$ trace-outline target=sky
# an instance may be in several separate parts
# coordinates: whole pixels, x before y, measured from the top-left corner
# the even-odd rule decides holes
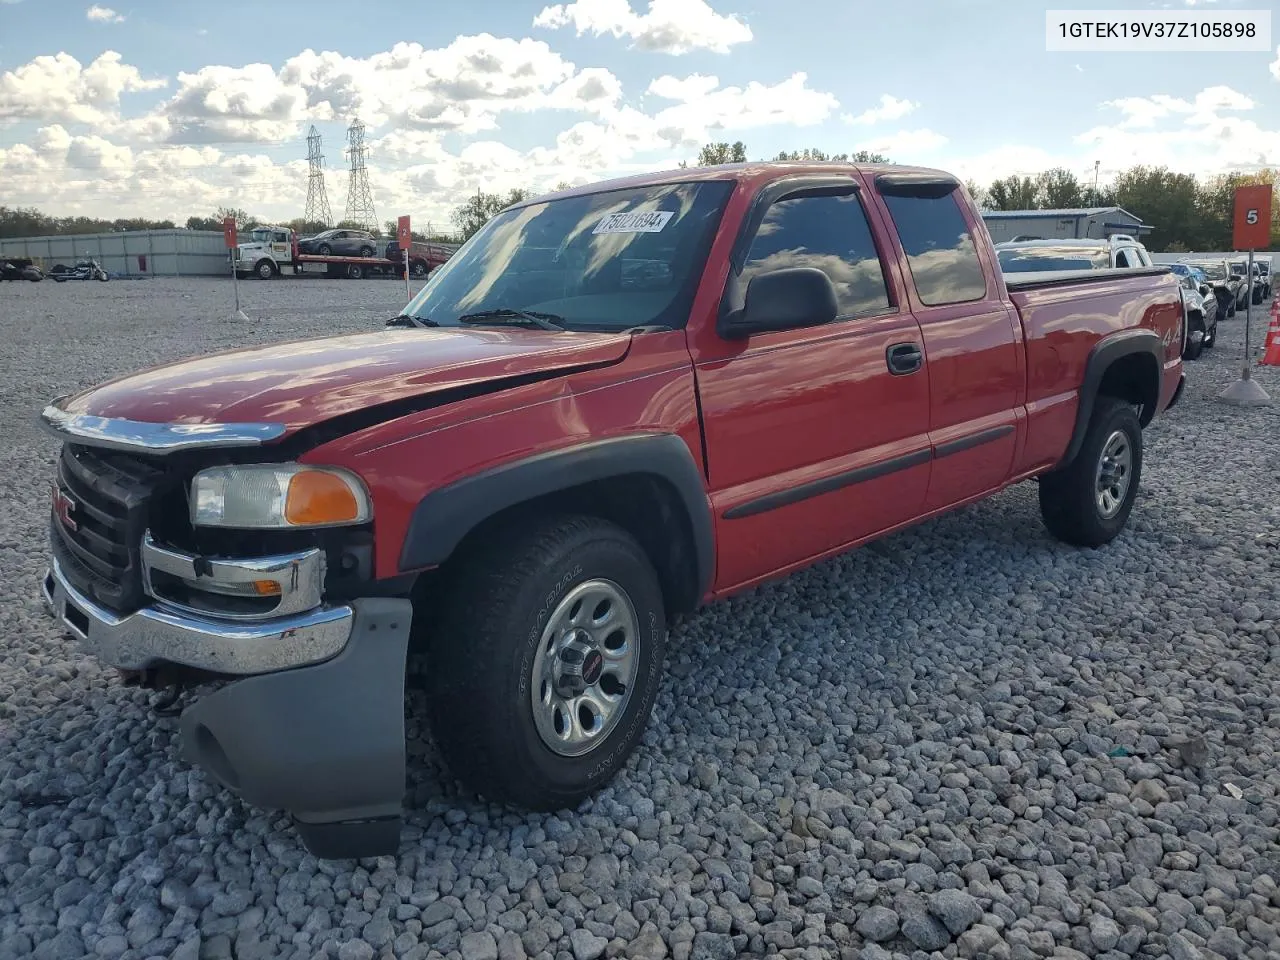
[[[996,178],[1063,165],[1089,184],[1098,161],[1101,182],[1139,162],[1202,175],[1280,165],[1280,46],[1267,53],[1062,53],[1045,51],[1046,8],[1114,10],[1265,9],[1257,0],[1075,0],[1048,4],[1032,0],[641,0],[478,0],[360,0],[221,5],[149,0],[111,0],[112,6],[64,0],[0,0],[0,206],[35,206],[47,214],[186,219],[226,205],[278,222],[303,216],[307,188],[306,133],[313,123],[323,136],[327,192],[335,221],[344,215],[348,180],[345,136],[352,117],[365,123],[372,193],[379,222],[408,212],[417,228],[449,229],[449,212],[475,190],[549,189],[561,181],[579,184],[692,160],[703,142],[744,140],[750,159],[765,159],[784,149],[879,150],[896,161],[941,168],[984,185]]]

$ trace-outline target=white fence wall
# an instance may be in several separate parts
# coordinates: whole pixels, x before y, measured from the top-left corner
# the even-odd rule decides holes
[[[73,265],[77,259],[88,257],[96,259],[112,276],[226,276],[230,269],[221,232],[173,229],[43,237],[0,239],[0,256],[31,258],[47,270],[59,263]]]

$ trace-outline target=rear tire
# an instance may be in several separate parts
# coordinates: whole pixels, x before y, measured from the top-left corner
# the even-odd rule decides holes
[[[347,265],[346,276],[350,279],[361,280],[365,274],[361,265],[352,263]]]
[[[328,244],[321,244],[317,249],[317,254],[321,256],[328,256],[332,254],[332,247]]]
[[[1072,463],[1040,478],[1039,499],[1042,516],[1050,533],[1063,542],[1082,547],[1100,547],[1114,539],[1125,526],[1133,507],[1141,477],[1142,459],[1142,431],[1136,412],[1127,402],[1111,397],[1099,396],[1082,445]]]
[[[518,529],[508,529],[457,559],[429,645],[426,682],[430,726],[450,771],[469,788],[491,800],[540,811],[572,808],[610,781],[624,765],[645,731],[659,688],[665,652],[666,618],[659,580],[645,552],[628,532],[607,521],[589,517],[556,517]]]
[[[426,262],[418,260],[420,261],[411,261],[411,267],[412,277],[419,278],[426,276],[428,272]]]

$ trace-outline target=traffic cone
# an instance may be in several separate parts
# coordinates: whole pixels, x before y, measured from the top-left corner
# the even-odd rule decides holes
[[[1259,365],[1280,366],[1280,315],[1273,306],[1271,323],[1267,333],[1264,352]]]

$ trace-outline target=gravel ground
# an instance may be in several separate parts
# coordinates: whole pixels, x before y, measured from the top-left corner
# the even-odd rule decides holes
[[[3,356],[0,498],[0,868],[0,958],[410,957],[715,960],[743,954],[810,957],[1275,957],[1280,952],[1279,641],[1280,596],[1280,375],[1268,368],[1256,374],[1278,405],[1244,412],[1212,401],[1238,373],[1243,323],[1224,323],[1217,348],[1193,366],[1184,402],[1150,430],[1141,497],[1127,533],[1098,553],[1069,549],[1046,537],[1031,484],[702,612],[673,634],[669,681],[642,749],[611,787],[573,814],[525,816],[469,801],[443,773],[432,745],[411,725],[411,812],[401,855],[351,866],[304,855],[284,817],[248,808],[178,761],[174,721],[153,718],[147,694],[126,689],[59,635],[37,601],[54,445],[31,422],[46,399],[155,361],[248,343],[374,327],[403,304],[398,282],[281,281],[241,285],[250,324],[229,322],[231,288],[223,281],[0,286]]]

